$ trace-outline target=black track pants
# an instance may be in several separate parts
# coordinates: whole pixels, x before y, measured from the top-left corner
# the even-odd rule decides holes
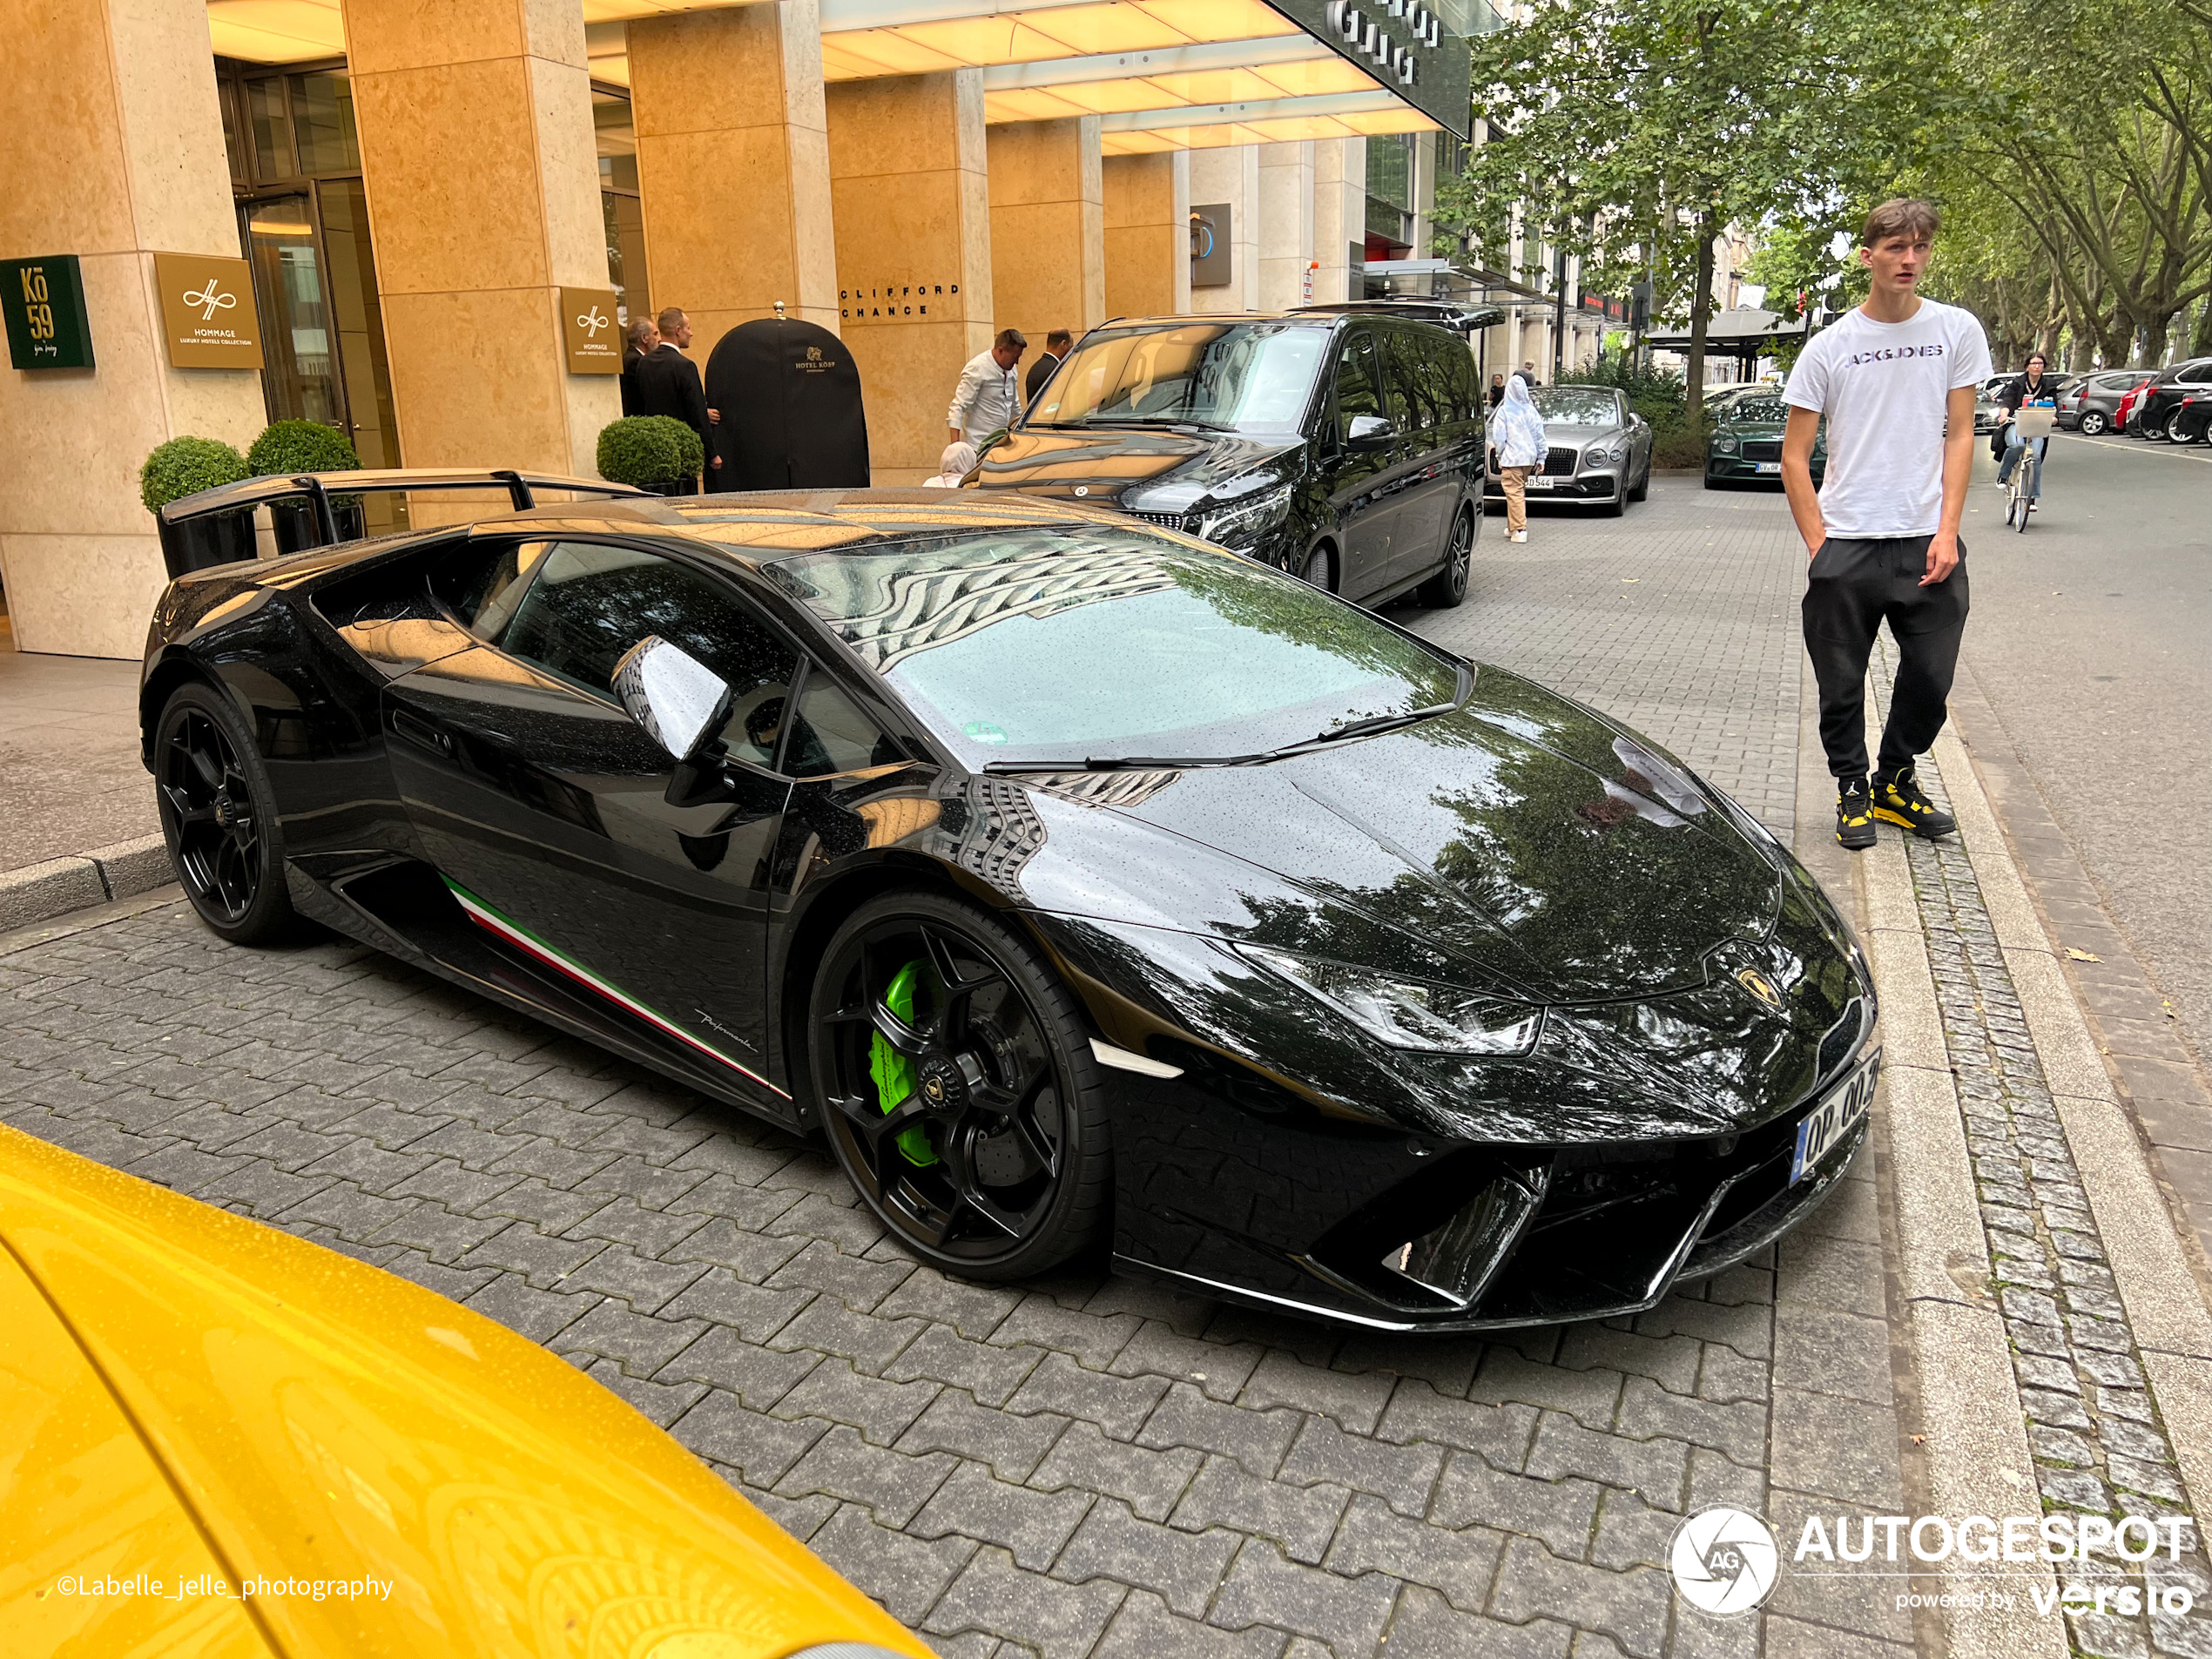
[[[1923,588],[1929,536],[1900,538],[1826,540],[1811,562],[1802,610],[1805,640],[1819,691],[1821,735],[1832,775],[1843,779],[1867,774],[1864,711],[1865,676],[1873,640],[1886,619],[1900,658],[1878,764],[1884,772],[1909,764],[1931,747],[1944,722],[1969,601],[1964,539],[1959,542],[1959,563],[1945,582]]]

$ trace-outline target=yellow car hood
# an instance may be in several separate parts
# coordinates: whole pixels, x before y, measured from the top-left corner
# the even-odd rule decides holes
[[[817,1643],[860,1641],[921,1658],[928,1650],[635,1410],[537,1345],[431,1292],[288,1235],[179,1196],[0,1126],[0,1650],[7,1654],[373,1656],[575,1656],[577,1659],[777,1659]]]

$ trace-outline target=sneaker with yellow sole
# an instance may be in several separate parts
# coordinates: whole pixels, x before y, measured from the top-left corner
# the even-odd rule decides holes
[[[1934,806],[1923,793],[1916,782],[1913,767],[1905,766],[1888,775],[1877,774],[1872,784],[1872,816],[1896,824],[1925,839],[1935,839],[1956,831],[1956,819]]]

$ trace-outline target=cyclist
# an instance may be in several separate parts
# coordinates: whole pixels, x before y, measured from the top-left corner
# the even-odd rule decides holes
[[[2006,426],[2005,451],[1995,482],[2000,489],[2008,486],[2013,472],[2026,454],[2027,443],[2012,422],[2021,406],[2055,403],[2057,393],[2046,376],[2046,359],[2041,352],[2033,352],[2028,356],[2022,374],[2013,380],[2000,395],[2000,419]],[[2031,478],[2030,499],[2038,496],[2049,438],[2033,439],[2035,470]]]

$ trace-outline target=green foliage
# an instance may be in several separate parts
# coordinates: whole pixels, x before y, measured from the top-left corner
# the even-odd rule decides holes
[[[192,436],[178,436],[154,448],[140,469],[141,501],[151,513],[168,503],[201,490],[238,482],[253,475],[245,457],[232,445],[218,441]]]
[[[1648,421],[1658,435],[1685,428],[1687,421],[1687,386],[1682,374],[1662,368],[1639,369],[1631,359],[1615,356],[1605,358],[1589,368],[1563,374],[1558,383],[1605,386],[1623,390],[1632,408]]]
[[[359,455],[343,432],[320,422],[305,420],[284,420],[271,424],[254,440],[245,457],[253,475],[285,475],[360,469],[362,464]]]
[[[1652,465],[1659,469],[1702,469],[1704,464],[1710,429],[1707,423],[1696,428],[1685,427],[1656,436]]]
[[[704,464],[704,447],[697,433],[687,424],[667,415],[621,418],[604,428],[597,441],[597,464],[601,476],[610,482],[642,486],[666,484],[698,475]]]

